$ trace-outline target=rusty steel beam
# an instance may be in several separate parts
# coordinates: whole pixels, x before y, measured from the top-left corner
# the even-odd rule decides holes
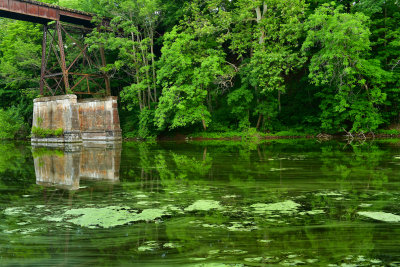
[[[58,21],[70,23],[87,27],[93,28],[93,24],[91,22],[94,16],[95,15],[89,13],[71,9],[61,7],[54,5],[49,4],[31,0],[0,0],[0,16],[18,20],[33,22],[42,24],[46,24],[51,21]]]
[[[74,87],[77,87],[85,78],[85,76],[82,76],[80,80],[76,83],[75,84],[71,89],[72,90],[76,88]]]
[[[106,94],[107,96],[111,96],[111,92],[110,81],[108,76],[107,73],[103,72],[105,81],[106,90]],[[100,52],[102,64],[103,67],[106,67],[106,61],[104,48],[102,45],[100,48]]]
[[[82,49],[78,55],[70,65],[67,70],[69,71],[77,61],[80,57],[83,53],[84,54],[88,46],[87,44],[86,44],[83,50]]]
[[[110,81],[107,73],[100,69],[106,66],[104,47],[100,47],[100,53],[101,61],[98,57],[98,53],[89,53],[87,44],[81,44],[70,34],[77,31],[85,34],[93,29],[96,26],[91,22],[95,15],[88,13],[61,7],[32,0],[0,0],[0,17],[4,17],[19,20],[43,24],[42,57],[41,62],[40,85],[40,94],[44,96],[47,92],[54,96],[61,91],[61,94],[68,93],[79,86],[86,79],[87,92],[76,92],[77,94],[102,95],[111,95]],[[72,58],[65,56],[71,49],[75,49],[79,48],[76,55]],[[79,73],[80,68],[78,64],[82,64],[85,69],[88,67],[90,73]],[[106,19],[99,23],[105,26],[109,21]],[[67,47],[63,44],[68,44],[70,40],[75,45]],[[90,84],[95,86],[95,92],[91,92]],[[69,33],[63,25],[72,31]],[[106,90],[103,89],[103,80],[105,85]],[[105,93],[98,93],[98,91],[105,91]],[[101,78],[102,82],[98,82]]]
[[[56,23],[56,27],[58,38],[58,42],[59,46],[61,63],[61,67],[63,74],[64,81],[65,87],[65,93],[67,94],[69,89],[70,89],[68,78],[68,71],[66,67],[65,54],[64,50],[64,46],[61,28],[60,22],[58,20]]]
[[[102,75],[91,74],[79,73],[73,72],[69,72],[70,75],[84,76],[96,78],[104,78],[104,76]]]
[[[45,75],[44,78],[51,78],[59,76],[63,76],[63,75],[62,71],[61,73],[56,73]]]
[[[42,54],[41,69],[40,88],[40,93],[43,97],[44,93],[44,80],[46,65],[46,54],[47,36],[47,25],[44,25],[43,33],[42,48]]]
[[[102,93],[98,93],[84,92],[74,92],[74,94],[81,95],[105,95]]]

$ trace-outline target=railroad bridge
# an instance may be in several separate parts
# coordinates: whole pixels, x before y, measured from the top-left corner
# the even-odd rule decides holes
[[[59,136],[52,135],[46,136],[33,134],[32,142],[76,142],[97,140],[106,141],[121,140],[121,133],[117,105],[117,97],[112,97],[109,75],[101,69],[106,65],[104,47],[100,46],[99,51],[88,51],[88,45],[84,43],[84,37],[95,28],[101,30],[102,26],[107,26],[107,21],[103,20],[96,24],[93,23],[94,14],[66,8],[31,0],[0,0],[0,17],[42,24],[43,28],[42,57],[40,83],[40,91],[41,97],[34,100],[33,127],[37,129],[49,130],[63,129],[63,135]],[[97,97],[78,100],[77,95],[88,95]]]

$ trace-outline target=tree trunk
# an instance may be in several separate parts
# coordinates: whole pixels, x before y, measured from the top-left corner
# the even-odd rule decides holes
[[[134,77],[136,77],[136,83],[138,84],[140,83],[139,76],[139,71],[137,65],[136,52],[136,48],[134,44],[132,46],[132,47],[134,62],[136,66],[135,68],[135,72]],[[140,111],[142,111],[144,106],[143,106],[141,90],[137,92],[138,96],[138,99]],[[131,39],[133,43],[135,42],[135,36],[133,32],[131,32]]]
[[[281,92],[279,89],[278,94],[278,104],[279,114],[281,111]]]
[[[256,129],[258,130],[260,126],[262,119],[263,115],[260,113],[259,112],[259,117],[257,123]]]
[[[204,131],[208,130],[207,129],[207,127],[204,119],[202,119],[202,123]]]
[[[211,114],[212,111],[212,101],[211,94],[210,90],[207,90],[208,94],[207,97],[207,101],[208,109]]]
[[[267,10],[267,6],[264,2],[263,7],[263,12],[261,12],[261,9],[258,5],[255,10],[257,18],[257,23],[260,23]],[[265,37],[265,33],[263,29],[261,32],[260,41],[259,39],[259,44],[263,44],[264,42]]]
[[[158,101],[157,97],[156,86],[156,75],[155,66],[154,49],[154,36],[153,31],[152,29],[151,36],[151,57],[152,63],[153,81],[153,85],[154,97],[154,101],[156,102]]]
[[[148,81],[149,81],[149,76],[147,68],[146,70],[147,88],[147,105],[150,109],[150,104],[151,100],[155,101],[154,100],[151,93],[151,89],[150,85]],[[148,61],[146,60],[145,51],[141,43],[142,41],[140,37],[140,32],[138,35],[137,33],[137,38],[142,55],[142,64],[147,67],[148,65]]]

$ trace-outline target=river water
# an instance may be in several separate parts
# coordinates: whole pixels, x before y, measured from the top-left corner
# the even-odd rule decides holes
[[[257,144],[245,142],[211,141],[180,143],[170,142],[156,143],[88,144],[59,147],[32,146],[28,143],[0,143],[0,266],[297,266],[400,266],[400,141],[390,140],[348,144],[336,141],[320,142],[313,140],[277,140]]]

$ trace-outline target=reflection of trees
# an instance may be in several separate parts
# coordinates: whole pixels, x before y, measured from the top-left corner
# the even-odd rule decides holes
[[[301,240],[305,240],[308,244],[301,247],[309,248],[311,250],[323,253],[325,260],[331,260],[331,262],[321,262],[318,264],[327,264],[334,262],[338,262],[351,255],[367,255],[373,252],[375,246],[374,233],[373,228],[368,229],[367,225],[362,225],[362,223],[358,223],[357,225],[349,226],[348,224],[338,223],[337,224],[323,229],[316,227],[306,227],[304,230],[304,235]]]
[[[378,145],[366,143],[363,146],[349,145],[347,147],[335,142],[321,147],[321,158],[322,164],[321,169],[324,175],[330,176],[335,175],[338,182],[340,182],[344,189],[351,189],[358,184],[365,189],[382,189],[383,184],[388,181],[387,171],[383,170],[387,166],[384,162],[387,151],[381,149]]]
[[[27,247],[20,235],[9,235],[7,241],[17,242],[6,252],[21,255],[62,255],[67,250],[66,257],[83,257],[88,250],[105,256],[98,260],[106,264],[121,264],[130,263],[127,254],[144,261],[160,257],[166,250],[160,249],[148,256],[136,250],[147,241],[172,242],[184,245],[167,257],[182,258],[182,253],[191,258],[207,256],[211,245],[216,249],[238,249],[247,250],[257,255],[278,254],[285,251],[306,255],[316,251],[335,261],[342,259],[344,255],[373,252],[385,231],[365,222],[356,221],[360,203],[373,201],[374,208],[386,210],[390,202],[385,195],[371,197],[375,192],[391,191],[389,181],[391,169],[387,162],[392,153],[378,144],[366,144],[362,146],[347,146],[333,141],[320,144],[313,141],[283,141],[264,142],[255,146],[240,142],[209,142],[178,145],[174,144],[124,143],[120,175],[122,183],[111,190],[103,185],[87,182],[88,187],[75,192],[73,197],[64,191],[49,190],[46,204],[57,206],[83,206],[89,203],[104,205],[123,205],[134,207],[141,199],[135,199],[135,195],[143,193],[150,197],[144,200],[159,202],[157,208],[171,204],[181,208],[186,207],[198,199],[214,199],[233,209],[219,211],[178,214],[163,218],[162,223],[140,223],[108,230],[77,229],[66,231],[55,229],[44,234],[52,244],[66,244],[56,248],[51,248],[45,244],[39,247]],[[0,171],[1,183],[7,186],[18,183],[32,184],[32,188],[26,190],[25,194],[39,195],[41,189],[35,186],[32,160],[28,150],[22,146],[7,145],[0,148]],[[265,216],[253,216],[247,206],[257,202],[264,203],[281,201],[293,198],[307,210],[323,209],[325,214],[317,216],[290,217],[284,220],[290,225],[274,225],[265,220]],[[226,227],[233,221],[240,222],[249,220],[260,228],[252,232],[227,232]],[[316,193],[324,190],[345,192],[343,201],[331,196]],[[13,205],[22,206],[30,204],[28,199],[18,198],[13,194]],[[270,239],[275,241],[267,246],[254,246],[257,239]],[[205,228],[202,224],[226,226],[225,228]],[[18,227],[18,220],[4,222]],[[81,243],[85,240],[84,249],[78,249],[76,245]],[[228,195],[238,195],[239,197],[223,198]],[[200,224],[188,223],[200,219]],[[8,198],[2,194],[2,200]],[[11,178],[5,177],[8,172]],[[393,233],[398,236],[394,228]]]
[[[29,186],[34,179],[34,170],[32,158],[31,153],[28,147],[21,143],[10,143],[6,142],[4,143],[0,143],[0,187],[4,186],[9,187],[16,185],[20,188],[22,184],[23,185]]]
[[[262,190],[266,182],[272,187],[283,189],[291,184],[293,179],[309,179],[323,186],[327,185],[323,180],[317,178],[318,175],[325,177],[329,180],[328,185],[336,188],[335,184],[339,183],[340,189],[349,190],[354,188],[381,189],[388,181],[388,172],[382,169],[382,161],[384,160],[385,150],[380,149],[378,145],[349,146],[333,141],[320,144],[314,141],[279,140],[264,142],[257,145],[245,142],[196,142],[179,146],[168,144],[159,146],[155,144],[141,143],[130,143],[125,145],[129,150],[124,150],[123,160],[127,160],[136,162],[133,169],[130,164],[122,164],[121,171],[121,178],[133,181],[140,181],[143,188],[152,188],[175,181],[195,183],[205,179],[205,181],[225,182],[229,181],[230,186],[239,189],[246,195],[254,195],[254,187]],[[302,165],[301,160],[308,159],[307,165]],[[312,186],[311,182],[306,185]],[[310,170],[309,174],[304,172]]]

